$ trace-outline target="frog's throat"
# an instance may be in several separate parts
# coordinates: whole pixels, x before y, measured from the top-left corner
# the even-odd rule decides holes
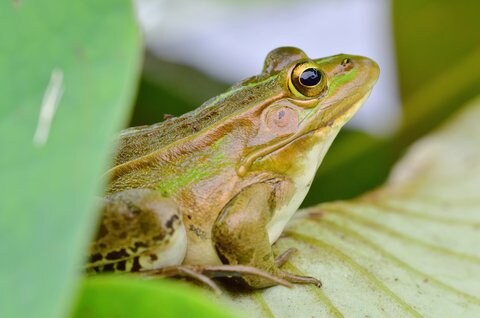
[[[275,144],[267,146],[259,150],[253,152],[248,155],[241,160],[241,164],[237,170],[237,175],[240,177],[244,177],[252,165],[254,161],[271,153],[292,143],[298,139],[304,136],[314,132],[323,128],[323,127],[316,129],[305,132],[302,131],[294,134]]]
[[[252,152],[243,158],[242,159],[239,166],[237,170],[237,175],[240,177],[244,177],[247,173],[251,167],[254,161],[290,144],[296,141],[296,140],[309,134],[319,132],[323,129],[327,129],[327,132],[333,129],[332,126],[336,124],[332,121],[326,125],[322,125],[314,129],[306,130],[302,129],[275,144],[267,146],[261,149]],[[338,114],[337,118],[344,118],[343,123],[347,122],[358,110],[363,104],[370,94],[371,90],[369,90],[345,111],[340,114]],[[321,110],[331,107],[330,105],[326,107],[322,107]],[[338,127],[339,130],[342,127]]]

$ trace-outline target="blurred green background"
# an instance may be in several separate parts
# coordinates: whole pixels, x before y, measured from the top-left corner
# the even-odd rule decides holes
[[[30,317],[34,312],[37,317],[62,317],[74,304],[79,317],[89,316],[90,311],[112,302],[112,292],[118,292],[121,299],[135,295],[130,302],[113,302],[127,310],[147,310],[150,314],[163,312],[151,300],[166,293],[164,288],[150,285],[137,286],[134,280],[88,281],[83,285],[79,285],[84,254],[95,227],[97,214],[95,196],[102,192],[100,175],[107,167],[114,145],[112,141],[122,127],[149,124],[162,120],[164,114],[179,115],[197,107],[206,100],[226,90],[233,83],[217,79],[189,63],[174,62],[155,53],[152,47],[143,48],[141,38],[150,39],[136,26],[134,6],[127,0],[84,1],[73,4],[56,0],[33,1],[13,0],[0,3],[0,26],[3,31],[0,43],[0,84],[5,90],[0,96],[0,142],[2,149],[0,160],[0,211],[2,218],[0,225],[0,317]],[[392,93],[391,102],[400,106],[399,125],[389,134],[374,134],[349,127],[341,132],[324,161],[304,205],[353,197],[380,185],[385,181],[392,166],[410,144],[436,127],[468,101],[480,93],[480,29],[478,25],[479,1],[420,0],[364,1],[364,9],[356,0],[332,1],[206,1],[205,6],[186,0],[171,1],[137,0],[145,8],[136,12],[149,22],[142,27],[158,23],[152,8],[159,4],[167,20],[158,38],[173,38],[169,26],[180,26],[185,40],[198,46],[215,48],[212,37],[196,43],[187,35],[198,27],[211,23],[213,17],[207,6],[251,13],[250,28],[254,31],[258,24],[280,23],[298,38],[308,37],[321,42],[341,28],[338,45],[329,49],[338,52],[346,50],[343,44],[350,30],[360,29],[370,19],[366,14],[376,6],[390,4],[380,19],[388,25],[385,32],[396,77],[400,101]],[[44,92],[53,69],[63,70],[63,98],[51,128],[50,138],[44,146],[32,143]],[[327,27],[312,30],[290,22],[289,12],[274,15],[264,8],[303,6],[305,15],[318,17]],[[232,34],[228,37],[243,49],[236,53],[250,61],[248,53],[265,38],[283,35],[274,27],[269,31],[250,35],[260,39],[258,43],[245,45]],[[335,18],[340,9],[357,18],[355,22]],[[206,302],[205,316],[216,315],[217,307]],[[314,11],[313,4],[324,3],[329,11]],[[326,54],[305,48],[309,55],[319,57]],[[226,19],[231,28],[240,27],[239,21]],[[372,123],[383,120],[381,116],[371,116]],[[79,289],[84,295],[75,301]],[[128,114],[132,102],[134,107],[130,118]],[[260,71],[263,56],[257,59]]]

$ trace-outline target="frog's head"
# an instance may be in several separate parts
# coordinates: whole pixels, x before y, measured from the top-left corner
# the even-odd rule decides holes
[[[367,98],[379,75],[378,65],[369,58],[342,54],[320,59],[309,59],[302,50],[291,47],[283,47],[270,52],[265,61],[263,72],[261,75],[246,81],[242,85],[255,85],[255,82],[274,80],[274,93],[268,98],[257,119],[257,134],[249,140],[249,144],[238,168],[239,175],[244,175],[249,171],[267,171],[295,178],[299,176],[312,175],[304,186],[308,186],[331,143],[340,129],[355,113]]]

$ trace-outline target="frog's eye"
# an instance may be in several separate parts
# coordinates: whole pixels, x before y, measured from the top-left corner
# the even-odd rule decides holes
[[[319,69],[315,63],[309,62],[305,62],[307,63],[298,64],[293,70],[291,74],[290,83],[291,83],[290,88],[294,94],[296,93],[308,97],[313,97],[318,96],[324,92],[327,86],[327,81],[324,73]]]
[[[284,106],[277,107],[273,107],[270,109],[268,111],[265,118],[267,127],[270,131],[274,132],[279,135],[290,133],[296,130],[298,125],[299,119],[298,112],[290,107]]]
[[[321,80],[322,76],[318,69],[313,68],[309,68],[307,69],[306,69],[300,74],[299,81],[303,86],[312,87],[317,85]]]

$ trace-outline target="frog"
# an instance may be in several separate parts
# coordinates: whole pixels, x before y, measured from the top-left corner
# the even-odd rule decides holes
[[[267,54],[261,73],[234,84],[225,92],[207,101],[196,109],[178,117],[168,116],[158,124],[129,128],[122,131],[118,140],[118,148],[111,167],[105,174],[107,186],[101,206],[101,217],[96,237],[92,240],[87,268],[97,271],[136,272],[160,270],[164,268],[215,267],[241,266],[257,269],[267,275],[255,275],[247,272],[240,275],[241,282],[252,288],[265,288],[285,282],[289,284],[322,284],[318,279],[287,272],[280,267],[290,255],[275,258],[272,247],[306,196],[322,160],[339,131],[353,116],[369,96],[379,76],[379,66],[371,59],[363,56],[340,54],[312,60],[300,49],[293,47],[280,47]]]

